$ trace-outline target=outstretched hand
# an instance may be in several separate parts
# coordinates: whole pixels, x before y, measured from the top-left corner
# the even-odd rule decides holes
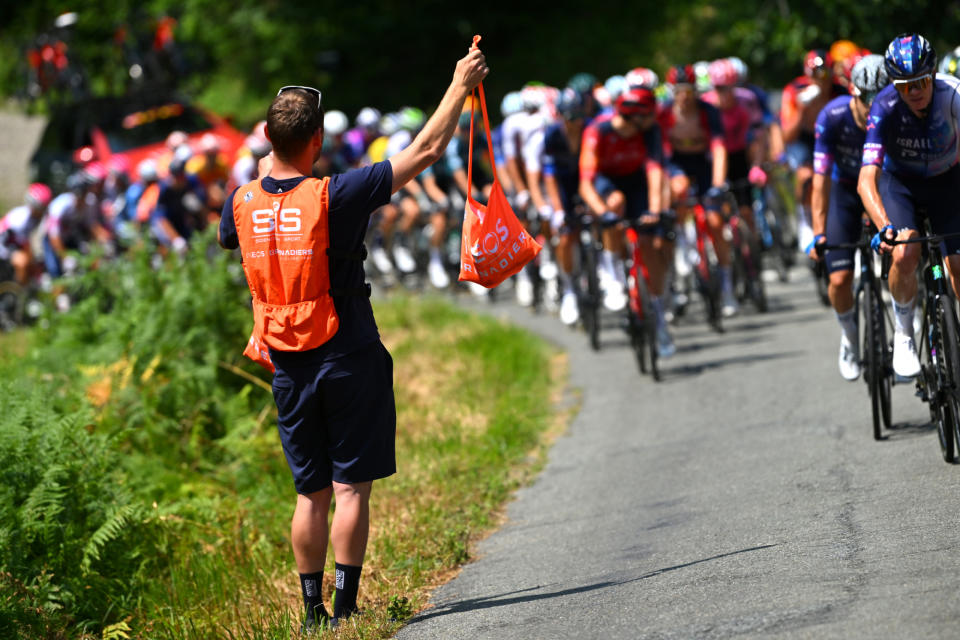
[[[484,55],[475,44],[465,57],[458,61],[454,74],[454,83],[461,85],[469,92],[473,90],[486,76],[489,72],[489,68],[486,63]]]

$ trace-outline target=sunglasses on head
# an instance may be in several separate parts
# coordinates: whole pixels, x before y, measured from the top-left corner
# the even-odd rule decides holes
[[[924,90],[931,84],[933,79],[932,74],[927,74],[925,75],[914,78],[899,80],[894,80],[893,83],[898,92],[902,95],[907,95],[911,89]]]
[[[316,95],[318,108],[319,110],[321,107],[321,90],[312,87],[296,85],[288,85],[280,88],[276,96],[278,96],[287,91],[292,90],[302,90]]]

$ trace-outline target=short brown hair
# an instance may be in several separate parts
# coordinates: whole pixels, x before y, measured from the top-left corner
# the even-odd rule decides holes
[[[299,89],[291,89],[278,94],[268,109],[266,126],[275,154],[280,157],[289,158],[298,154],[305,148],[310,138],[318,129],[322,132],[324,115],[323,108],[319,106],[316,96]]]

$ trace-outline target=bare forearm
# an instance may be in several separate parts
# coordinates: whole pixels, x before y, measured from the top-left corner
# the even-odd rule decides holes
[[[827,215],[827,208],[829,201],[831,186],[831,181],[825,175],[819,174],[814,174],[812,183],[811,206],[812,228],[815,235],[824,235]]]
[[[877,166],[871,166],[862,167],[859,175],[857,192],[860,196],[869,217],[878,228],[882,228],[890,223],[877,187],[877,180],[880,170]]]
[[[581,180],[580,185],[580,194],[584,201],[593,212],[594,214],[599,215],[603,213],[607,210],[607,206],[605,202],[598,193],[590,180]]]

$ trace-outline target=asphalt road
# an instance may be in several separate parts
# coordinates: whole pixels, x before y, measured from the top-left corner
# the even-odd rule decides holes
[[[555,443],[543,473],[509,505],[507,524],[475,548],[476,559],[454,580],[434,593],[432,605],[397,634],[397,639],[710,638],[960,638],[960,527],[960,468],[943,463],[926,407],[913,394],[912,384],[894,386],[894,427],[885,441],[873,441],[866,385],[843,381],[836,368],[839,328],[832,314],[815,300],[811,279],[798,268],[790,284],[770,284],[771,311],[764,315],[748,312],[728,322],[724,336],[708,331],[696,310],[675,332],[678,354],[664,365],[665,379],[659,384],[639,375],[623,334],[613,325],[604,331],[602,352],[590,352],[583,334],[565,329],[555,318],[530,314],[505,301],[489,309],[551,340],[570,352],[571,386],[581,391],[582,405],[567,434]]]

